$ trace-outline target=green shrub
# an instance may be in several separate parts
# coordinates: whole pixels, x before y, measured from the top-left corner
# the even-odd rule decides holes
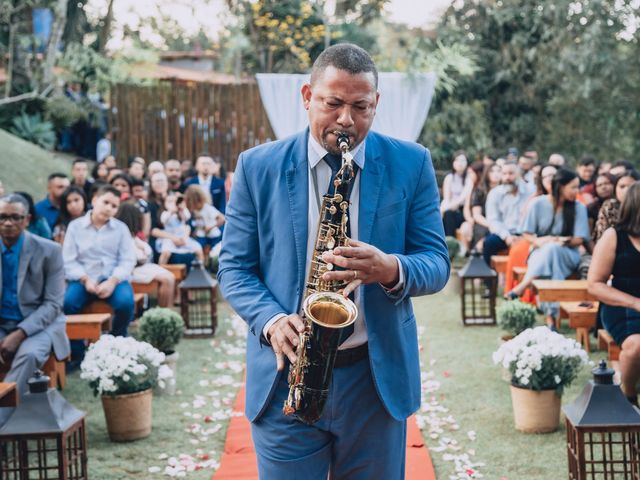
[[[537,313],[535,308],[531,304],[524,303],[518,300],[504,302],[497,310],[497,315],[498,325],[507,332],[515,336],[528,328],[531,328],[535,324]]]
[[[185,326],[183,319],[178,313],[168,308],[162,308],[159,307],[150,309],[140,318],[138,328],[138,338],[142,341],[147,342],[165,354],[170,354],[174,352],[176,346],[183,334]]]
[[[32,115],[28,115],[23,111],[19,116],[15,117],[9,130],[11,133],[25,140],[40,146],[51,151],[54,147],[56,142],[56,135],[52,123],[43,119],[40,113],[36,113]]]
[[[58,131],[71,126],[81,120],[87,120],[88,116],[86,111],[77,103],[67,97],[62,95],[58,95],[48,99],[45,107],[46,109],[46,117],[54,126]]]
[[[449,258],[452,260],[457,256],[459,255],[461,247],[460,242],[455,238],[447,235],[446,239],[446,243],[449,254]]]

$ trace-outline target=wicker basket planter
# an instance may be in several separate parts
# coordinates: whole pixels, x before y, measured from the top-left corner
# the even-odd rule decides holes
[[[105,395],[101,396],[109,436],[112,441],[118,442],[131,441],[147,437],[151,433],[152,423],[152,389],[148,389],[141,392],[129,394],[111,396]]]

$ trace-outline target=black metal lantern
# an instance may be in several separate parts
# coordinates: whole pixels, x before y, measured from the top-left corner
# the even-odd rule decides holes
[[[28,382],[29,392],[25,395],[12,414],[0,430],[0,479],[7,480],[47,479],[54,480],[80,480],[87,479],[87,456],[85,426],[85,414],[66,401],[56,389],[48,388],[49,378],[38,370]]]
[[[569,480],[600,479],[623,479],[636,480],[640,479],[640,411],[631,405],[622,392],[619,386],[613,383],[614,370],[608,369],[604,360],[592,371],[594,379],[587,384],[579,397],[563,408],[566,418]]]
[[[197,261],[192,262],[192,267],[186,278],[179,284],[181,301],[181,313],[185,323],[185,336],[197,337],[208,336],[214,336],[217,325],[217,290],[218,282],[206,271],[201,262]]]
[[[488,266],[478,251],[474,250],[467,264],[458,272],[461,282],[461,292],[462,318],[464,326],[471,325],[496,325],[496,311],[497,273]]]

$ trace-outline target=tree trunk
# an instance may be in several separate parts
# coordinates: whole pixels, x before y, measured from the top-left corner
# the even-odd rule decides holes
[[[69,0],[58,0],[54,9],[54,19],[52,27],[43,68],[43,73],[42,78],[43,84],[40,89],[49,85],[54,81],[54,68],[56,60],[58,43],[60,43],[66,22],[67,6]]]
[[[110,30],[113,19],[113,10],[114,0],[109,0],[108,8],[107,13],[103,21],[103,25],[99,33],[98,44],[98,53],[104,54],[106,49],[106,45],[109,38]]]
[[[15,47],[15,41],[17,26],[14,22],[11,22],[9,29],[9,38],[8,49],[9,55],[6,72],[7,72],[7,77],[5,85],[5,92],[4,96],[8,98],[11,94],[13,74],[14,61]]]

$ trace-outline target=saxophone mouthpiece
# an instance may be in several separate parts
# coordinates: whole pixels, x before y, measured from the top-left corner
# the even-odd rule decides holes
[[[342,132],[335,132],[337,137],[337,145],[339,149],[343,152],[344,152],[348,151],[350,147],[350,143],[349,136],[346,134]]]

